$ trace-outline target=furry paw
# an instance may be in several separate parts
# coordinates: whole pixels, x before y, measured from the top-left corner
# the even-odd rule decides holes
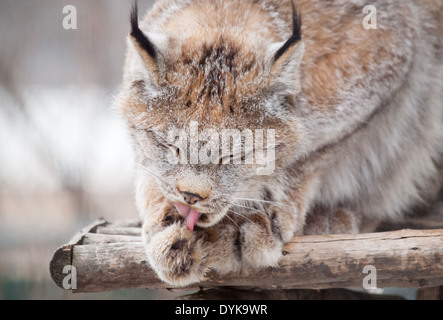
[[[161,280],[178,287],[183,287],[204,280],[207,272],[212,268],[221,274],[240,270],[240,260],[235,247],[235,242],[238,237],[238,228],[228,223],[221,223],[211,228],[201,228],[197,227],[192,231],[190,231],[185,220],[181,217],[173,206],[168,206],[158,214],[146,219],[143,225],[143,232],[142,236],[149,263]]]
[[[178,287],[183,287],[204,280],[207,272],[211,269],[222,275],[229,273],[249,273],[254,270],[278,265],[278,262],[282,255],[282,241],[273,231],[273,221],[268,217],[261,214],[255,214],[236,216],[230,216],[211,228],[202,228],[196,227],[194,231],[190,231],[185,220],[181,217],[173,206],[165,206],[163,210],[159,213],[151,215],[144,222],[142,235],[149,263],[161,280]]]
[[[268,217],[261,215],[251,215],[240,227],[239,244],[241,248],[242,265],[243,270],[247,272],[254,269],[259,269],[267,267],[276,267],[282,255],[282,243],[273,232],[271,226],[271,221]]]
[[[167,214],[159,225],[152,226],[148,220],[143,224],[143,240],[150,265],[156,272],[160,279],[172,285],[182,287],[203,280],[206,272],[208,271],[208,258],[205,252],[205,242],[202,233],[197,231],[193,232],[188,229],[185,223],[172,214]]]

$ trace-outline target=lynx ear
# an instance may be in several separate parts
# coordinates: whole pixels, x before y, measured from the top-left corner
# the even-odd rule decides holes
[[[158,60],[159,54],[158,50],[145,33],[139,28],[138,19],[138,8],[136,0],[132,7],[130,19],[131,25],[131,31],[129,35],[130,44],[136,52],[136,67],[138,72],[143,74],[152,81],[152,80],[156,83],[158,83],[158,73],[159,75]]]
[[[292,1],[291,0],[292,10],[292,35],[283,45],[280,43],[272,46],[271,51],[272,56],[271,61],[272,65],[271,69],[271,73],[275,81],[275,85],[283,85],[292,92],[294,91],[298,91],[300,86],[299,68],[304,52],[304,44],[302,40],[301,27],[301,16],[296,10]]]

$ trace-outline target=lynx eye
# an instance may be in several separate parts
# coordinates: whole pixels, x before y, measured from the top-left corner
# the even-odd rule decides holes
[[[180,149],[178,147],[172,146],[170,147],[173,152],[175,152],[176,157],[179,157],[180,155]]]
[[[228,155],[230,156],[226,156],[220,157],[219,161],[219,165],[222,165],[229,164],[232,162],[230,161],[234,159],[234,156],[232,155]]]
[[[173,145],[168,144],[163,146],[167,147],[176,157],[179,157],[180,155],[180,149],[177,147]]]
[[[219,165],[231,164],[234,163],[234,159],[236,159],[240,158],[241,162],[243,163],[245,160],[246,159],[244,155],[243,155],[236,157],[235,156],[231,154],[231,155],[220,157],[219,161]]]

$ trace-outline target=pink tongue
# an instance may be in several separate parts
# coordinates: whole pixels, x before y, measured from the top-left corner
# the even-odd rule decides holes
[[[190,231],[193,231],[195,225],[201,215],[201,213],[200,213],[188,206],[176,203],[175,206],[180,215],[186,219],[187,226]]]
[[[195,225],[199,218],[200,218],[201,214],[195,210],[193,209],[192,208],[187,218],[186,219],[187,225],[189,230],[192,231],[193,231]]]
[[[187,218],[191,210],[191,206],[190,208],[189,206],[177,203],[174,204],[177,210],[182,217]]]

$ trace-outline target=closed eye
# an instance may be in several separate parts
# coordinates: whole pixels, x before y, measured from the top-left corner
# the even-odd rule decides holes
[[[234,156],[232,155],[227,155],[229,156],[224,156],[219,158],[219,165],[222,165],[229,164],[232,162],[230,161],[234,159]]]
[[[224,156],[220,157],[219,160],[219,165],[223,165],[233,163],[235,159],[241,159],[239,160],[243,163],[245,160],[245,156],[243,155],[239,155],[236,157],[237,156],[230,154],[232,155]]]
[[[173,145],[167,144],[169,145],[166,145],[176,157],[179,157],[180,155],[180,148],[177,147]]]
[[[177,157],[181,156],[180,155],[180,148],[177,147],[171,144],[163,143],[159,143],[159,145],[163,148],[173,152],[171,153]]]
[[[168,143],[157,133],[151,130],[144,128],[140,128],[133,126],[134,127],[130,127],[136,131],[144,133],[147,138],[149,136],[150,140],[152,141],[158,146],[162,148],[170,150],[172,154],[179,158],[180,154],[180,148],[179,148],[174,145]]]

